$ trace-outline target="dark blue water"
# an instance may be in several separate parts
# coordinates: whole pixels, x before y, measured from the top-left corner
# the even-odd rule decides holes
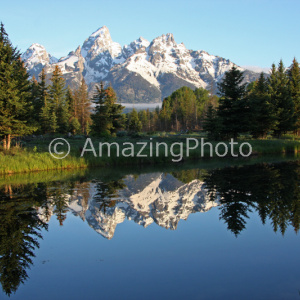
[[[48,181],[34,180],[27,184],[14,182],[1,188],[1,254],[0,263],[2,291],[0,299],[15,299],[225,299],[300,299],[300,241],[298,233],[300,218],[300,162],[229,167],[209,170],[196,169],[136,174],[107,175],[83,174]],[[29,227],[41,233],[41,237],[29,232],[40,245],[24,243],[22,252],[16,250]],[[29,258],[33,261],[22,267],[22,257]],[[4,232],[9,232],[19,243],[13,243]],[[23,277],[22,270],[26,272],[27,278]]]

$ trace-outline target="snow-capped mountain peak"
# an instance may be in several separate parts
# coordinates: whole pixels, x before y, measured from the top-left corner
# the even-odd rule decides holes
[[[90,37],[95,37],[93,38],[102,37],[106,37],[111,39],[109,29],[105,26],[103,26],[101,27],[91,34]]]
[[[172,33],[166,33],[168,34],[164,34],[154,40],[155,41],[159,41],[165,43],[166,43],[171,46],[172,45],[177,45],[175,41],[174,37]]]
[[[37,78],[44,66],[46,73],[51,74],[56,64],[61,68],[67,83],[73,87],[78,85],[83,77],[92,91],[95,84],[104,81],[111,84],[117,93],[120,102],[159,102],[174,91],[183,86],[187,86],[193,89],[198,87],[209,88],[216,88],[217,84],[231,67],[236,65],[227,59],[209,54],[202,50],[195,51],[187,49],[183,43],[177,44],[172,33],[161,35],[150,42],[141,37],[122,48],[120,44],[113,41],[108,28],[104,25],[94,32],[84,41],[83,45],[59,60],[59,61],[48,54],[44,47],[38,44],[34,44],[24,53],[22,57],[29,72]],[[245,82],[254,81],[259,75],[250,71],[246,71]]]
[[[33,57],[33,56],[36,57],[40,58],[46,61],[49,57],[49,56],[44,46],[41,45],[37,43],[33,43],[22,56],[23,61],[24,60],[27,60]]]
[[[93,33],[91,34],[89,38],[84,41],[82,48],[81,53],[84,58],[88,57],[88,58],[92,60],[100,54],[108,51],[112,58],[118,57],[121,53],[122,52],[122,48],[120,44],[113,42],[112,37],[111,39],[110,33],[107,27],[103,26]]]
[[[27,69],[30,70],[38,77],[38,75],[45,66],[58,62],[58,59],[52,56],[46,51],[45,47],[37,43],[34,43],[25,51],[21,57],[24,62]]]

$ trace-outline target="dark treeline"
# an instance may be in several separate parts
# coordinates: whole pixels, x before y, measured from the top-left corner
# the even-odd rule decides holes
[[[236,235],[246,228],[247,220],[252,212],[257,211],[264,225],[269,219],[275,233],[279,230],[283,236],[288,227],[292,226],[297,234],[300,227],[300,189],[299,185],[300,175],[300,171],[299,162],[288,162],[290,163],[267,164],[263,164],[239,167],[233,167],[213,170],[204,176],[204,180],[206,184],[211,200],[219,199],[220,203],[220,219],[226,223],[229,230]]]
[[[275,233],[280,232],[283,236],[290,225],[297,234],[300,228],[300,164],[297,162],[289,162],[269,164],[264,163],[246,166],[229,167],[216,169],[209,171],[197,169],[187,170],[172,172],[171,174],[182,182],[187,183],[195,179],[199,179],[205,183],[208,197],[212,201],[217,200],[220,204],[220,220],[223,220],[227,227],[233,234],[238,235],[245,229],[251,213],[257,212],[263,225],[269,221]]]
[[[262,72],[258,80],[247,85],[242,83],[243,79],[243,73],[234,67],[230,71],[226,72],[223,81],[218,85],[220,98],[218,107],[209,106],[206,115],[204,126],[204,130],[208,132],[209,137],[215,139],[237,138],[241,134],[249,133],[255,138],[263,138],[270,134],[278,138],[283,134],[292,131],[299,134],[300,127],[299,123],[300,119],[300,71],[298,62],[294,59],[292,65],[286,70],[281,60],[277,68],[273,63],[270,76],[267,79]]]
[[[51,78],[49,86],[46,83],[46,76],[43,69],[38,82],[34,77],[31,81],[32,118],[31,123],[35,128],[35,132],[39,134],[52,133],[60,133],[64,134],[70,132],[74,134],[86,134],[90,132],[91,118],[91,103],[88,96],[88,88],[83,79],[79,88],[74,91],[65,88],[65,81],[62,76],[61,70],[56,66]]]

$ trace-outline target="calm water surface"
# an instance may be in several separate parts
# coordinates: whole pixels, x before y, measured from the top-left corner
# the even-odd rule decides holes
[[[20,299],[24,300],[45,299],[300,299],[300,241],[298,232],[300,225],[300,160],[287,162],[225,165],[197,166],[176,165],[158,169],[129,169],[51,173],[39,173],[2,178],[0,186],[0,279],[2,286],[0,299]]]

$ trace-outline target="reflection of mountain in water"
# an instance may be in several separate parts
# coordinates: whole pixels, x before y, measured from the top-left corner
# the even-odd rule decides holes
[[[191,213],[198,212],[204,212],[215,206],[219,206],[219,219],[224,222],[228,230],[237,236],[246,229],[248,220],[252,213],[256,213],[263,224],[269,223],[274,231],[284,235],[288,228],[293,228],[296,234],[300,229],[300,161],[292,162],[229,167],[207,171],[198,169],[176,171],[170,174],[156,173],[140,175],[128,175],[122,178],[114,176],[101,174],[102,181],[98,180],[88,181],[88,176],[68,177],[63,180],[53,180],[44,182],[23,184],[22,183],[8,184],[10,180],[14,183],[15,179],[7,179],[7,183],[0,188],[0,282],[5,293],[9,295],[17,290],[21,283],[25,282],[28,277],[27,270],[33,263],[34,252],[39,246],[39,241],[52,215],[56,217],[59,224],[63,226],[68,210],[88,223],[91,227],[103,236],[109,239],[113,237],[117,224],[122,223],[126,218],[146,227],[153,222],[166,229],[176,229],[180,219],[186,220]]]
[[[91,227],[106,238],[111,239],[114,234],[117,224],[121,223],[127,218],[145,227],[154,222],[160,226],[169,229],[176,229],[180,219],[186,220],[191,213],[208,211],[211,207],[219,205],[220,219],[224,221],[228,229],[237,236],[246,228],[247,220],[252,212],[258,212],[263,225],[269,220],[275,232],[279,230],[283,235],[290,224],[297,233],[300,227],[300,171],[299,162],[288,162],[290,163],[265,164],[231,167],[203,172],[199,169],[179,171],[167,174],[161,172],[141,175],[128,175],[118,180],[110,180],[86,182],[58,183],[47,187],[47,201],[39,211],[42,220],[47,222],[53,213],[62,226],[68,210],[82,219],[86,220]]]
[[[126,218],[146,227],[154,222],[160,226],[169,229],[176,229],[180,219],[186,220],[191,213],[208,211],[211,208],[218,205],[218,201],[213,202],[209,200],[205,186],[203,182],[196,179],[186,184],[183,183],[169,174],[159,173],[152,173],[138,176],[137,178],[132,175],[127,176],[123,179],[123,183],[124,188],[118,190],[113,194],[108,193],[109,187],[101,183],[90,183],[89,190],[90,194],[88,199],[77,192],[71,196],[65,196],[66,201],[70,211],[75,215],[79,216],[84,220],[86,220],[91,227],[103,236],[109,239],[113,237],[117,224],[122,223]],[[99,194],[101,199],[99,201]]]

